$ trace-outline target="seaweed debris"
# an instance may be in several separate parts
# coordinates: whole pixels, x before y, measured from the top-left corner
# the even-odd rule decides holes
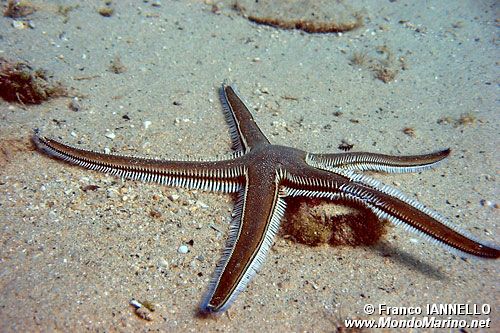
[[[16,0],[9,0],[5,9],[3,13],[4,17],[16,18],[20,18],[25,17],[35,12],[36,8],[28,1]]]
[[[31,66],[25,62],[11,62],[4,58],[0,57],[0,97],[8,102],[18,102],[22,104],[39,104],[51,98],[67,96],[67,89],[59,82],[51,82],[46,70],[40,69],[34,70]]]
[[[478,123],[483,123],[483,120],[477,118],[477,115],[469,112],[470,113],[465,113],[460,115],[460,117],[456,118],[455,118],[448,116],[443,117],[439,119],[438,119],[437,123],[446,125],[447,124],[451,124],[455,127],[462,127],[471,126]]]
[[[117,55],[111,62],[109,67],[109,71],[113,72],[111,73],[119,74],[123,73],[127,71],[127,67],[122,63],[120,56]]]
[[[397,59],[389,47],[385,45],[376,47],[375,55],[371,55],[366,52],[354,52],[349,60],[350,65],[361,68],[369,69],[373,74],[375,78],[385,83],[388,83],[395,80],[400,70],[407,70],[406,57],[401,56]]]
[[[363,24],[363,19],[361,15],[357,15],[355,21],[345,22],[317,22],[310,20],[285,20],[277,18],[264,17],[248,16],[248,19],[254,23],[266,25],[288,30],[293,29],[301,30],[308,33],[336,33],[350,31],[362,26]]]
[[[363,15],[359,12],[353,12],[349,6],[342,6],[338,4],[334,7],[340,12],[333,15],[327,12],[319,5],[313,1],[307,0],[303,0],[290,3],[284,2],[262,1],[253,3],[249,1],[237,1],[232,4],[232,9],[250,21],[259,24],[287,30],[300,30],[309,33],[340,33],[350,31],[363,26],[364,22]],[[212,12],[217,12],[212,8]]]
[[[69,20],[69,13],[74,10],[80,7],[79,6],[78,4],[76,5],[58,5],[57,8],[56,12],[63,17],[63,23],[67,23]]]

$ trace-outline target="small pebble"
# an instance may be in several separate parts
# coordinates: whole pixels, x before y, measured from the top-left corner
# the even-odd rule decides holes
[[[285,121],[273,121],[272,124],[273,127],[286,127],[287,125]]]
[[[81,105],[80,105],[78,97],[74,97],[70,102],[68,105],[69,109],[76,112],[81,111]]]
[[[29,26],[23,21],[13,20],[12,22],[12,26],[16,29],[20,30],[23,29],[25,29]]]
[[[179,195],[175,194],[172,194],[167,197],[167,198],[172,201],[175,201],[179,199]]]
[[[142,304],[138,301],[134,299],[133,298],[130,302],[130,305],[134,306],[136,308],[141,308],[142,306]]]
[[[481,199],[480,202],[480,204],[484,207],[493,207],[493,203],[490,201],[485,199]]]
[[[209,208],[209,206],[203,202],[201,201],[197,201],[196,204],[201,208],[205,209]]]
[[[118,197],[118,193],[116,189],[114,189],[108,188],[106,191],[107,198],[114,198]]]
[[[169,264],[167,260],[163,258],[160,258],[158,261],[157,265],[159,268],[168,269]]]
[[[189,249],[186,245],[182,245],[178,248],[178,252],[181,254],[185,254],[188,253]]]
[[[116,136],[113,132],[109,132],[105,134],[106,137],[110,139],[114,139]]]

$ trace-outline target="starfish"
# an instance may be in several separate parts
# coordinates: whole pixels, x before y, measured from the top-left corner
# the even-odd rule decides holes
[[[417,172],[433,167],[451,153],[449,149],[423,155],[405,156],[393,156],[373,153],[359,152],[316,154],[285,146],[271,144],[260,129],[234,86],[224,84],[220,90],[221,100],[235,153],[231,158],[208,161],[173,161],[103,153],[74,147],[44,136],[36,129],[33,139],[39,149],[53,157],[90,169],[134,180],[154,182],[169,186],[237,194],[227,243],[201,307],[202,313],[215,313],[225,311],[249,282],[261,266],[279,228],[281,219],[286,209],[286,197],[320,198],[325,200],[349,202],[367,207],[380,219],[384,219],[421,235],[426,239],[462,254],[488,258],[499,258],[500,248],[480,241],[473,236],[453,225],[441,215],[397,190],[361,173],[363,171],[374,171],[390,173]]]

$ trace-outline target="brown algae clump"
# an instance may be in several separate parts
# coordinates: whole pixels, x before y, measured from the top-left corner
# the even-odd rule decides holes
[[[0,56],[0,97],[8,102],[18,102],[22,104],[39,104],[51,98],[65,96],[67,96],[67,92],[60,82],[51,83],[46,71],[41,69],[34,70],[30,65],[24,62],[11,62]]]
[[[20,18],[25,17],[35,12],[36,10],[34,6],[28,1],[13,0],[9,0],[5,9],[3,13],[4,16],[7,17],[16,18]]]
[[[370,210],[364,207],[358,207],[354,208],[349,204],[341,202],[335,203],[321,199],[305,200],[298,198],[290,198],[284,228],[284,233],[296,241],[307,245],[314,246],[325,244],[329,244],[333,246],[368,246],[375,245],[383,236],[386,232],[387,223],[378,219]]]
[[[250,21],[257,24],[270,26],[276,28],[289,30],[294,29],[303,31],[307,33],[341,33],[350,31],[363,26],[363,15],[358,11],[356,11],[347,4],[339,2],[335,2],[330,6],[326,7],[313,1],[276,1],[264,0],[254,1],[246,0],[233,2],[232,9]],[[221,9],[212,7],[212,12],[218,13]]]

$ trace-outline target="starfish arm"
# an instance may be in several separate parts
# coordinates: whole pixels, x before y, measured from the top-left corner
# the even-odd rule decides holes
[[[424,155],[398,156],[362,152],[335,154],[308,154],[307,163],[321,169],[332,171],[337,168],[339,169],[359,171],[377,171],[391,173],[419,172],[433,167],[445,158],[450,155],[450,149],[447,149]]]
[[[352,183],[342,186],[341,189],[345,196],[361,202],[368,206],[379,218],[387,219],[395,225],[401,225],[406,229],[421,235],[425,239],[441,245],[450,250],[457,250],[464,254],[493,259],[500,257],[500,250],[493,245],[487,244],[481,241],[474,236],[454,225],[438,213],[432,210],[420,203],[406,196],[398,190],[389,186],[381,184],[380,182],[365,176],[356,175],[360,183]]]
[[[471,255],[486,258],[500,258],[500,249],[494,246],[481,241],[472,235],[452,224],[438,213],[428,208],[422,204],[408,197],[398,190],[369,177],[350,171],[340,172],[336,175],[322,175],[318,172],[314,178],[287,176],[288,181],[284,190],[285,195],[292,196],[320,197],[335,200],[351,200],[366,206],[372,210],[379,218],[388,220],[396,225],[401,225],[406,229],[418,233],[425,239],[441,245],[450,250],[456,250],[462,254]]]
[[[217,267],[206,297],[201,306],[202,311],[208,313],[215,313],[225,311],[241,291],[243,291],[263,262],[277,232],[285,209],[285,203],[278,193],[279,175],[269,175],[265,176],[257,174],[250,169],[246,175],[246,186],[242,191],[235,207],[229,236],[222,258]]]
[[[227,85],[223,85],[220,91],[220,97],[224,112],[226,116],[226,120],[229,126],[234,150],[247,152],[255,146],[270,144],[269,141],[257,125],[250,112],[240,96],[239,95],[235,86]]]
[[[53,139],[42,136],[36,129],[32,140],[40,150],[55,158],[89,169],[130,179],[160,183],[169,186],[177,186],[210,191],[235,192],[239,190],[241,186],[244,169],[242,165],[234,160],[206,161],[171,161],[113,154],[109,154],[73,147]]]

